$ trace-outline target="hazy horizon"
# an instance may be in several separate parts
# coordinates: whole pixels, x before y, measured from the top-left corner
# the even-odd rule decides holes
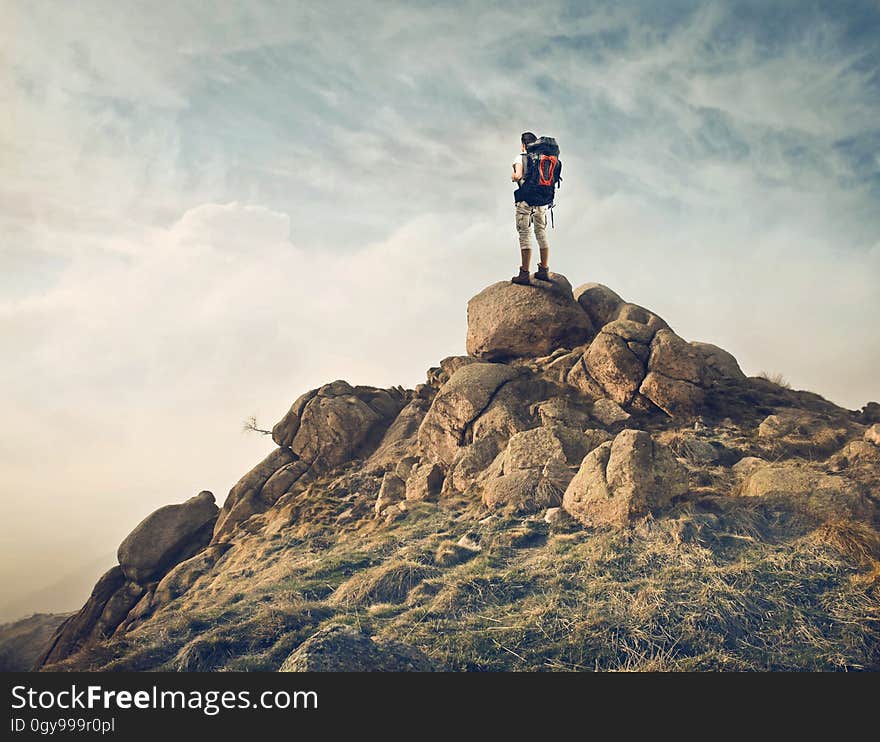
[[[415,386],[443,356],[465,353],[466,301],[485,285],[512,276],[519,259],[508,173],[523,130],[552,135],[561,143],[564,179],[551,238],[551,267],[577,284],[596,280],[660,314],[684,338],[715,343],[734,353],[746,374],[775,373],[853,410],[878,397],[880,285],[880,10],[874,2],[823,4],[735,2],[453,3],[323,3],[318,7],[270,2],[172,3],[88,2],[72,5],[0,1],[3,58],[0,93],[9,113],[0,123],[0,291],[2,500],[0,622],[34,610],[69,610],[82,603],[55,591],[63,575],[88,573],[151,510],[209,488],[221,504],[230,487],[271,449],[271,440],[240,430],[250,415],[269,428],[302,392],[339,377],[358,384]]]

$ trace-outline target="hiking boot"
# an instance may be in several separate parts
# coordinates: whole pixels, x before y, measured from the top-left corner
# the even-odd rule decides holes
[[[530,275],[528,271],[520,268],[518,275],[513,277],[511,280],[512,283],[522,285],[531,285]]]
[[[551,280],[549,277],[549,267],[541,266],[539,263],[538,269],[533,277],[538,280],[550,282]]]

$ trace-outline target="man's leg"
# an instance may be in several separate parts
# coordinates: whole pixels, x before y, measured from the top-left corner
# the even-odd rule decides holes
[[[530,267],[531,253],[530,216],[530,207],[524,202],[516,202],[516,226],[519,237],[521,256],[521,269],[528,272]]]
[[[532,215],[535,235],[539,247],[540,259],[539,268],[544,268],[545,270],[549,268],[549,244],[546,232],[547,220],[547,206],[534,207]]]

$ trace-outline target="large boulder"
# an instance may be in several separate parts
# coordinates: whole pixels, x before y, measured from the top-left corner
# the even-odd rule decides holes
[[[437,463],[426,461],[413,467],[405,483],[405,499],[417,501],[429,501],[436,500],[441,492],[444,480],[443,470]]]
[[[662,329],[670,329],[667,323],[660,317],[653,312],[641,306],[627,302],[620,306],[616,313],[615,320],[627,320],[642,324],[650,328],[654,333]]]
[[[226,540],[238,525],[253,516],[264,512],[287,493],[303,489],[314,478],[356,458],[368,457],[381,447],[383,452],[368,468],[383,468],[414,444],[414,432],[423,414],[424,401],[415,402],[395,427],[410,396],[400,388],[383,389],[369,386],[352,386],[343,380],[337,380],[304,394],[296,400],[286,415],[273,428],[273,439],[279,446],[235,485],[228,495],[216,524],[213,539],[215,543]]]
[[[130,612],[146,593],[146,587],[130,581],[123,584],[107,601],[93,628],[91,638],[96,639],[101,639],[111,636],[114,632],[126,618]]]
[[[780,501],[820,521],[843,520],[847,519],[870,520],[874,513],[873,507],[868,499],[859,492],[858,487],[844,477],[826,474],[791,464],[769,465],[753,468],[743,481],[740,490],[742,496]]]
[[[284,464],[274,471],[265,481],[261,488],[254,487],[254,493],[267,505],[273,504],[284,495],[291,491],[296,483],[300,481],[309,469],[309,465],[301,459],[297,459]],[[284,460],[293,455],[286,449],[276,449],[274,453],[276,460]]]
[[[697,415],[705,402],[705,393],[702,386],[706,374],[704,356],[700,351],[668,329],[659,329],[655,334],[650,345],[650,354],[647,365],[648,372],[638,389],[640,393],[658,407],[672,417],[692,417]]]
[[[574,293],[575,298],[590,318],[594,327],[598,330],[615,318],[618,310],[625,302],[621,297],[608,287],[598,283],[587,283],[577,288]]]
[[[469,355],[488,360],[501,360],[510,358],[543,356],[560,347],[571,348],[587,341],[592,337],[593,327],[588,316],[574,299],[569,282],[561,274],[550,273],[551,282],[535,281],[533,286],[516,285],[508,281],[498,282],[486,288],[469,301],[467,310],[468,326],[466,347]]]
[[[676,497],[688,492],[687,471],[676,459],[669,449],[655,441],[647,432],[636,430],[624,430],[611,441],[603,443],[585,456],[577,473],[568,485],[563,498],[563,508],[583,524],[592,527],[603,526],[624,527],[635,518],[667,505]]]
[[[639,388],[639,392],[671,417],[685,418],[697,416],[705,403],[705,391],[699,386],[691,382],[666,376],[658,372],[650,371],[646,376]]]
[[[546,388],[540,382],[524,372],[519,378],[515,378],[499,388],[483,411],[475,418],[471,427],[472,437],[474,441],[489,437],[494,438],[500,442],[506,441],[509,437],[533,426],[531,409],[533,404],[546,397]]]
[[[645,362],[640,356],[642,348],[645,352],[653,334],[648,327],[628,320],[615,320],[603,327],[584,354],[584,365],[591,378],[596,380],[611,399],[621,405],[630,405],[645,375]]]
[[[450,471],[444,482],[445,494],[450,494],[455,492],[462,493],[466,492],[479,476],[483,474],[499,453],[500,443],[495,437],[487,437],[476,440],[471,444],[459,449],[450,467]]]
[[[380,488],[374,508],[375,517],[380,517],[388,507],[392,506],[405,499],[406,495],[406,482],[400,477],[392,472],[385,472]]]
[[[596,331],[600,330],[609,323],[619,319],[628,320],[648,326],[654,332],[662,328],[668,329],[667,323],[659,316],[641,306],[627,302],[608,287],[597,283],[587,283],[577,288],[574,292],[574,297],[589,316]]]
[[[601,398],[594,402],[591,409],[591,416],[604,426],[612,426],[630,419],[631,415],[621,408],[619,404],[608,398]]]
[[[544,426],[559,425],[583,429],[589,425],[590,417],[589,406],[565,397],[552,397],[534,405],[533,410]]]
[[[704,383],[711,386],[725,380],[736,381],[743,381],[747,378],[740,368],[736,359],[730,352],[712,344],[693,341],[689,343],[702,357],[704,372]]]
[[[441,388],[435,397],[419,428],[418,440],[421,451],[428,459],[448,466],[456,456],[459,447],[468,443],[467,435],[473,422],[489,405],[500,388],[520,374],[520,370],[503,364],[478,362],[460,367]]]
[[[332,625],[320,630],[304,642],[288,656],[279,669],[280,672],[398,672],[415,671],[428,672],[436,669],[432,661],[417,648],[395,641],[375,639],[346,625]]]
[[[483,487],[482,500],[486,507],[493,510],[500,509],[520,514],[536,513],[547,508],[560,505],[566,482],[564,478],[554,477],[554,474],[560,470],[558,466],[548,465],[539,469],[512,470],[504,475],[487,480]]]
[[[745,377],[733,356],[722,349],[706,343],[688,343],[673,332],[662,318],[645,308],[626,302],[607,287],[596,283],[583,285],[576,290],[575,297],[589,316],[598,333],[583,355],[581,362],[573,364],[566,380],[585,395],[595,399],[605,395],[618,404],[635,411],[662,410],[672,417],[693,417],[699,414],[706,401],[706,389],[725,381],[743,381]]]
[[[704,366],[703,355],[696,349],[673,332],[667,329],[661,329],[656,332],[651,342],[648,369],[670,378],[689,382],[698,385],[702,383],[704,374]]]
[[[219,511],[211,492],[204,491],[182,503],[164,506],[147,516],[120,544],[117,554],[121,568],[128,580],[143,584],[159,576],[169,567],[190,556],[209,541]]]

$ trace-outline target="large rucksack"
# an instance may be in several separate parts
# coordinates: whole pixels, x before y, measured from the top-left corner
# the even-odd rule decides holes
[[[514,193],[514,201],[524,201],[531,206],[553,206],[556,186],[560,185],[562,164],[559,158],[559,148],[554,137],[541,137],[526,147],[527,164],[524,182]]]

